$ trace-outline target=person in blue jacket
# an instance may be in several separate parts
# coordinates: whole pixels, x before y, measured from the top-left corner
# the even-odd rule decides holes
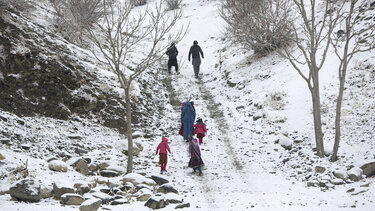
[[[189,136],[192,136],[194,128],[193,125],[195,121],[196,115],[195,111],[191,103],[192,102],[186,101],[188,102],[185,102],[182,108],[181,119],[182,124],[183,128],[183,136],[186,141]]]

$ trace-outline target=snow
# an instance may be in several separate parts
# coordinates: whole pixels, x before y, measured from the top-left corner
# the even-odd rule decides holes
[[[342,140],[339,151],[339,160],[333,164],[326,158],[318,158],[311,149],[315,146],[311,110],[311,96],[304,81],[287,61],[274,54],[261,58],[253,58],[251,52],[224,40],[225,24],[218,15],[217,8],[221,1],[184,0],[184,17],[178,24],[190,24],[189,32],[178,45],[181,75],[169,75],[161,71],[150,77],[156,77],[164,83],[170,78],[171,91],[155,86],[161,96],[175,97],[179,105],[171,104],[168,98],[160,97],[159,101],[165,100],[162,119],[154,115],[149,128],[140,128],[133,134],[142,137],[137,139],[145,148],[135,160],[135,172],[151,175],[159,172],[158,157],[153,155],[162,135],[168,138],[172,153],[168,155],[168,173],[162,175],[170,181],[170,185],[179,191],[180,195],[166,194],[158,198],[180,197],[192,205],[186,210],[340,210],[345,209],[374,210],[375,178],[365,178],[359,182],[347,183],[333,177],[333,171],[345,175],[348,166],[356,166],[347,173],[358,174],[360,165],[374,160],[374,131],[374,66],[375,56],[372,52],[358,56],[351,66],[343,108]],[[84,120],[65,121],[39,117],[25,117],[26,127],[16,122],[21,119],[0,109],[0,117],[5,117],[7,121],[0,120],[0,130],[6,134],[12,134],[12,141],[17,137],[30,138],[37,143],[32,152],[18,151],[17,144],[1,147],[0,152],[5,158],[0,164],[0,178],[11,170],[23,169],[28,158],[30,176],[47,184],[70,187],[83,181],[90,183],[101,180],[119,184],[118,178],[84,177],[73,170],[63,173],[48,170],[45,158],[63,153],[70,154],[78,144],[91,149],[85,156],[99,162],[105,162],[110,166],[106,168],[125,172],[126,158],[121,152],[127,148],[126,137],[118,132]],[[189,160],[187,145],[177,133],[179,127],[180,103],[191,97],[194,102],[198,116],[205,119],[209,132],[200,146],[205,164],[202,177],[195,174],[186,167]],[[326,153],[331,153],[334,139],[334,100],[337,94],[337,60],[331,52],[321,73],[324,134]],[[123,91],[116,80],[116,76],[94,61],[87,51],[64,41],[49,39],[57,45],[67,45],[89,70],[98,74],[103,82],[100,87],[108,92],[113,90],[120,95]],[[0,210],[78,210],[75,206],[61,206],[59,201],[49,198],[36,204],[11,201],[9,194],[0,195]],[[194,79],[192,67],[187,60],[188,51],[194,40],[198,41],[205,54],[201,67],[201,79]],[[102,206],[113,210],[148,210],[141,201],[117,206]],[[51,14],[39,10],[32,16],[37,23],[48,27],[52,21]],[[137,184],[154,182],[141,174],[131,173],[120,178],[126,178]],[[5,191],[21,177],[15,175],[0,181],[0,193]],[[279,138],[279,143],[294,144],[293,150],[288,151],[273,143]],[[141,84],[134,84],[133,96],[140,97]],[[327,169],[322,175],[315,172],[315,166],[323,166]],[[29,52],[20,45],[13,49],[19,53]],[[152,138],[143,138],[147,129],[152,131]],[[109,198],[105,193],[94,193],[97,198]],[[73,140],[66,138],[73,135],[80,136],[82,140]],[[49,57],[41,53],[37,55],[48,62]],[[354,187],[356,195],[345,192]],[[170,205],[161,210],[174,210],[174,206]],[[318,187],[320,183],[326,183],[327,189]],[[316,187],[307,187],[308,182],[315,183]],[[368,189],[359,187],[370,182]],[[97,100],[86,94],[87,100]],[[297,137],[302,143],[292,143]],[[330,183],[345,183],[333,187]],[[5,76],[0,71],[0,81]],[[22,75],[13,74],[7,76],[18,77]],[[263,117],[254,122],[253,117]],[[73,157],[68,163],[79,158]],[[60,164],[65,162],[54,160]],[[90,193],[86,197],[95,195]]]
[[[99,201],[102,201],[99,199],[92,198],[92,199],[87,200],[82,203],[81,206],[88,206],[93,204]]]
[[[154,180],[146,178],[146,177],[136,173],[129,173],[123,177],[123,181],[130,182],[134,184],[135,185],[141,184],[152,185],[156,185],[156,182],[155,184]]]

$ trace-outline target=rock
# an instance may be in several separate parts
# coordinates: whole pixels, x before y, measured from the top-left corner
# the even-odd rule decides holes
[[[317,181],[308,181],[307,183],[307,187],[314,187],[318,185],[320,183]]]
[[[76,171],[86,176],[88,175],[89,171],[87,161],[84,159],[78,159],[77,161],[72,164],[72,165]]]
[[[371,177],[371,176],[375,175],[375,161],[369,163],[367,163],[363,165],[360,167],[363,171],[363,174],[367,176],[367,177]]]
[[[332,179],[330,182],[335,185],[340,185],[345,184],[345,181],[341,179],[335,178],[337,179]]]
[[[102,204],[106,204],[110,202],[112,198],[110,195],[100,192],[96,192],[92,193],[87,193],[82,196],[86,199],[95,198],[102,200]]]
[[[68,135],[68,138],[75,140],[81,140],[82,138],[82,136],[78,134],[72,134]]]
[[[100,170],[104,170],[105,169],[109,166],[110,166],[110,164],[106,162],[103,162],[98,165]]]
[[[151,178],[152,179],[159,185],[162,185],[166,183],[170,183],[168,182],[170,181],[163,176],[159,175],[152,175]]]
[[[123,184],[126,184],[127,182],[131,182],[133,185],[144,184],[151,186],[157,185],[156,184],[156,182],[154,180],[147,178],[146,177],[136,173],[130,173],[126,175],[125,175],[123,179],[122,180]]]
[[[259,119],[263,117],[263,113],[259,112],[257,114],[256,112],[253,116],[253,121],[257,121]]]
[[[73,188],[65,186],[59,184],[53,183],[53,187],[54,197],[55,199],[59,200],[63,194],[69,193],[73,193],[75,192]]]
[[[371,182],[364,184],[360,185],[360,187],[370,187],[368,186],[372,183]]]
[[[5,158],[0,152],[0,160],[4,160]]]
[[[110,188],[100,188],[99,191],[106,194],[110,194],[111,190]]]
[[[141,190],[142,189],[146,189],[153,190],[153,188],[147,185],[143,184],[140,184],[135,187],[137,191]]]
[[[355,167],[351,169],[348,172],[349,179],[351,179],[353,181],[358,181],[362,179],[362,175],[363,171],[361,168]]]
[[[179,209],[186,208],[190,207],[190,203],[182,203],[178,205],[174,208],[176,209]]]
[[[137,193],[138,197],[137,198],[138,201],[146,201],[152,196],[153,192],[150,190],[145,188],[140,190]]]
[[[346,171],[344,170],[335,170],[337,171],[333,171],[335,172],[333,173],[336,178],[343,179],[345,181],[348,179],[348,175]]]
[[[23,144],[22,143],[21,148],[25,150],[30,150],[31,146],[30,144]]]
[[[111,170],[101,170],[100,173],[101,176],[106,177],[115,177],[119,176],[119,173],[116,172]]]
[[[358,195],[362,193],[366,192],[370,189],[361,189],[363,190],[359,190],[357,191],[352,193],[351,195]]]
[[[49,163],[54,160],[58,160],[57,159],[56,157],[49,157],[46,159],[48,163]]]
[[[40,192],[40,187],[41,185],[37,182],[31,179],[24,179],[12,185],[9,190],[9,195],[10,193],[11,197],[16,199],[20,201],[33,202],[38,202],[42,198]]]
[[[129,204],[130,202],[126,199],[117,199],[113,201],[109,204],[112,205],[116,205]]]
[[[164,196],[160,195],[155,195],[157,196],[154,196],[147,200],[146,204],[145,202],[145,206],[146,206],[152,209],[158,209],[166,207],[169,203],[166,200]]]
[[[48,164],[48,168],[51,170],[61,172],[67,172],[68,168],[67,164],[65,162],[58,160],[53,160]]]
[[[42,198],[49,198],[53,196],[53,189],[52,185],[47,186],[42,184],[40,189],[40,193]]]
[[[355,190],[355,188],[352,188],[346,191],[347,193],[352,192],[356,191]]]
[[[166,194],[169,193],[174,193],[178,194],[178,191],[172,186],[168,183],[169,184],[164,184],[158,188],[157,192]]]
[[[71,193],[66,193],[61,196],[61,202],[62,204],[71,205],[80,205],[84,202],[84,198],[80,195]]]
[[[165,196],[168,202],[171,203],[175,204],[180,203],[184,202],[183,201],[182,195],[181,197],[180,195],[173,193],[168,193],[166,194],[165,195]]]
[[[292,149],[293,141],[290,139],[284,136],[279,136],[279,141],[278,143],[285,149],[290,150]]]
[[[81,195],[82,195],[89,192],[91,190],[89,186],[87,185],[80,185],[77,189],[77,191],[76,192]]]
[[[8,138],[0,138],[0,142],[1,144],[10,145],[10,141],[12,141]]]
[[[326,169],[325,167],[317,166],[315,168],[315,172],[320,173],[324,173]]]
[[[95,171],[99,170],[99,166],[96,164],[90,164],[88,167],[90,171],[94,172]]]
[[[97,211],[101,205],[102,201],[99,199],[93,198],[88,200],[87,200],[83,202],[79,208],[80,211]]]

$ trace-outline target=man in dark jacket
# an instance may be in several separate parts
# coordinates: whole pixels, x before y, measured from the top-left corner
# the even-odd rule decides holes
[[[171,67],[174,66],[177,73],[178,73],[178,64],[177,59],[178,51],[176,47],[175,48],[175,44],[176,43],[172,42],[170,47],[168,48],[166,53],[169,57],[168,64],[168,72],[171,73]]]
[[[192,55],[192,64],[194,69],[195,77],[196,78],[198,78],[199,70],[199,69],[201,62],[200,56],[202,56],[203,59],[204,57],[201,47],[199,46],[197,41],[196,40],[193,42],[193,46],[191,46],[188,57],[189,62]]]

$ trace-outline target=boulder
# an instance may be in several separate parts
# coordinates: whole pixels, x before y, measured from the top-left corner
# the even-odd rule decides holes
[[[146,204],[145,202],[145,206],[146,206],[152,209],[158,209],[166,207],[169,203],[168,202],[163,195],[159,194],[156,195],[147,200]]]
[[[79,159],[70,166],[73,166],[76,171],[86,176],[88,175],[89,171],[88,165],[86,160],[81,158],[82,159]]]
[[[190,207],[190,203],[182,203],[178,205],[174,208],[176,209],[179,209],[186,208]]]
[[[20,201],[33,202],[38,202],[42,198],[40,192],[40,187],[41,185],[37,182],[31,179],[24,179],[12,185],[9,190],[11,197]]]
[[[351,179],[353,181],[358,181],[362,179],[362,175],[363,171],[362,169],[358,167],[355,167],[351,169],[348,172],[349,179]]]
[[[119,176],[119,173],[115,171],[109,170],[100,170],[100,175],[104,177],[115,177]]]
[[[89,170],[93,172],[99,170],[99,165],[98,165],[94,163],[92,164],[91,164],[88,166]]]
[[[53,196],[53,186],[51,185],[47,186],[42,184],[40,189],[41,197],[44,198],[49,198]]]
[[[78,194],[66,193],[61,196],[61,202],[62,204],[71,205],[80,205],[84,202],[84,198],[80,195]]]
[[[138,195],[137,198],[138,201],[146,201],[152,196],[153,192],[150,190],[145,188],[140,190],[135,194]]]
[[[375,175],[375,161],[371,162],[365,164],[360,167],[363,171],[363,174],[367,176],[367,177],[371,177],[371,176]]]
[[[133,185],[144,184],[151,186],[157,185],[156,184],[156,182],[154,180],[147,178],[146,177],[136,173],[130,173],[126,175],[125,175],[123,179],[122,180],[123,184],[126,184],[127,182],[131,182]]]
[[[166,184],[164,184],[158,188],[157,192],[166,194],[169,193],[174,193],[178,194],[178,192],[173,186],[168,183]]]
[[[80,211],[97,211],[101,205],[102,201],[99,199],[93,198],[88,200],[87,200],[83,202],[79,208]]]
[[[279,136],[279,142],[278,142],[284,149],[291,150],[292,148],[293,142],[294,141],[284,136]]]
[[[163,185],[164,184],[169,183],[169,181],[166,177],[159,175],[152,175],[151,178],[152,179],[159,185]]]
[[[50,170],[61,172],[67,172],[68,168],[67,164],[65,162],[58,160],[51,160],[53,161],[49,162],[48,167]]]
[[[169,193],[165,194],[165,196],[168,202],[171,203],[175,204],[182,203],[183,201],[183,200],[182,196],[179,195],[175,193]]]
[[[348,175],[346,171],[344,170],[335,170],[334,173],[333,173],[336,178],[343,179],[345,182],[348,178]]]
[[[73,193],[75,192],[73,188],[72,187],[68,187],[60,184],[53,183],[53,187],[54,197],[55,199],[59,200],[63,194],[69,193]]]
[[[89,192],[91,190],[89,186],[87,184],[85,185],[79,185],[76,191],[78,194],[82,195]]]
[[[136,190],[138,191],[142,189],[146,189],[153,190],[153,188],[147,185],[143,184],[140,184],[136,186]]]

